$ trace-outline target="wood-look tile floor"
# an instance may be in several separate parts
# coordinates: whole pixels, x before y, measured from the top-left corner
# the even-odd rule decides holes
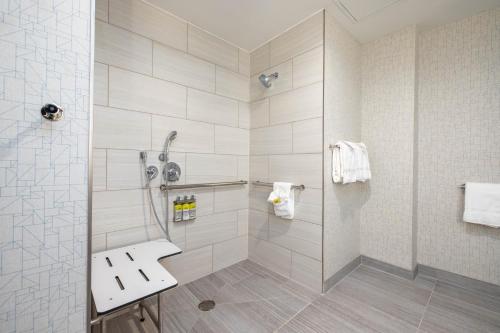
[[[500,295],[483,294],[440,281],[418,276],[413,282],[366,266],[361,265],[325,294],[321,295],[249,261],[244,261],[225,269],[162,294],[162,322],[163,332],[221,333],[230,332],[294,332],[298,333],[363,332],[474,332],[500,332]],[[157,332],[150,321],[139,322],[137,314],[127,314],[108,321],[108,333]],[[215,309],[204,313],[197,308],[199,301],[212,298],[216,303]]]

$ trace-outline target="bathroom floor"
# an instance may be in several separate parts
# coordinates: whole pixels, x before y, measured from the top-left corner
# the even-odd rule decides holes
[[[465,289],[454,285],[420,276],[413,281],[406,280],[366,266],[360,266],[324,295],[317,294],[248,260],[164,293],[162,299],[163,332],[301,332],[500,332],[500,295],[493,295]],[[157,332],[150,321],[139,323],[137,314],[128,314],[111,320],[107,324],[108,332]],[[197,308],[199,302],[210,298],[217,303],[215,309],[204,313]]]

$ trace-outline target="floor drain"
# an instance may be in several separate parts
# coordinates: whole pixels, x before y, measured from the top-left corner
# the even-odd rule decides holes
[[[198,308],[202,311],[208,311],[212,310],[215,306],[215,302],[212,300],[205,300],[201,302],[200,302],[198,306]]]

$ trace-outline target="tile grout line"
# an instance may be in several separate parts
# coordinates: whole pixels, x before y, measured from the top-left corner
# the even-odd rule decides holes
[[[295,317],[301,313],[308,307],[311,305],[312,305],[313,302],[310,302],[308,303],[296,313],[281,325],[276,329],[272,332],[277,332],[287,324],[292,321]]]
[[[428,299],[423,312],[418,326],[417,327],[417,331],[419,330],[429,306],[430,302],[437,285],[438,281],[439,280],[436,280],[431,292]]]

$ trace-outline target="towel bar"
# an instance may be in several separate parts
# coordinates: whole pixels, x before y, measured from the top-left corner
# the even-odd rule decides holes
[[[168,185],[168,190],[177,190],[186,189],[201,188],[214,187],[229,186],[244,185],[248,183],[247,181],[241,180],[240,181],[224,182],[208,183],[188,184],[172,185]],[[165,185],[161,185],[160,188],[163,191],[167,190],[166,189]]]
[[[251,184],[258,186],[263,186],[272,187],[273,185],[273,183],[270,183],[258,181],[255,181]],[[303,190],[305,189],[305,185],[301,184],[302,185],[292,185],[292,188],[295,189]]]

